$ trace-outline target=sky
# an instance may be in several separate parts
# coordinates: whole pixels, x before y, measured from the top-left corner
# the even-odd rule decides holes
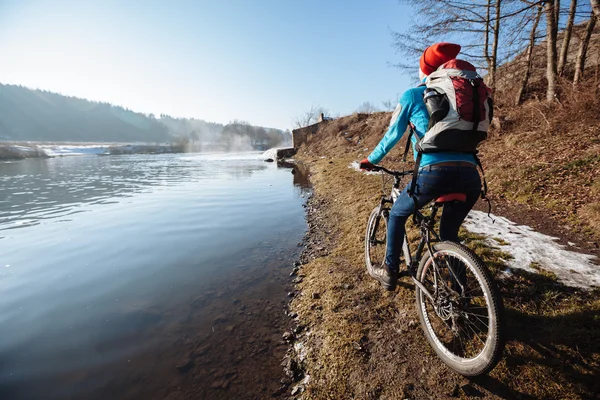
[[[403,31],[410,22],[410,11],[395,0],[356,1],[282,0],[173,0],[169,1],[139,0],[66,1],[0,0],[0,83],[20,85],[122,106],[140,112],[202,119],[225,124],[236,119],[263,126],[284,129],[292,128],[293,120],[313,106],[321,106],[338,115],[350,114],[367,101],[383,109],[382,101],[397,101],[398,95],[413,84],[414,80],[389,64],[400,61],[392,45],[391,31]]]

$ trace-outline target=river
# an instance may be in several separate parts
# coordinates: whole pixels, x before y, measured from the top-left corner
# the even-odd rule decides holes
[[[63,157],[0,163],[0,364],[0,399],[57,399],[62,398],[109,399],[266,398],[281,385],[281,359],[287,348],[280,338],[286,324],[284,312],[289,274],[307,226],[302,205],[308,189],[302,173],[261,161],[256,153],[238,154],[191,154]]]

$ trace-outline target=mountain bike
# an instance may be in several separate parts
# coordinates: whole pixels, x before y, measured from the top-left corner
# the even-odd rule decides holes
[[[454,370],[465,376],[476,376],[484,374],[493,369],[501,357],[504,346],[504,316],[502,299],[491,275],[480,258],[468,248],[459,243],[440,240],[434,229],[437,212],[446,203],[466,200],[466,195],[461,193],[450,193],[431,202],[429,215],[425,215],[418,209],[413,215],[413,221],[420,231],[420,240],[415,252],[411,254],[408,239],[405,233],[402,251],[407,270],[399,276],[409,276],[415,285],[416,297],[416,307],[420,322],[427,339],[441,360]],[[391,206],[399,197],[402,177],[411,175],[413,171],[392,171],[377,165],[375,170],[394,176],[394,181],[390,196],[384,195],[369,217],[365,239],[365,258],[368,271],[383,263],[386,255],[387,222]]]

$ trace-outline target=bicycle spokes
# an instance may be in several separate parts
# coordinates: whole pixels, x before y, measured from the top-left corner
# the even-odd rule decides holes
[[[457,357],[472,359],[482,352],[486,344],[489,330],[488,304],[486,298],[476,277],[459,258],[448,255],[441,257],[436,257],[436,263],[432,262],[425,271],[421,281],[428,291],[432,294],[433,300],[424,296],[424,314],[440,344]]]

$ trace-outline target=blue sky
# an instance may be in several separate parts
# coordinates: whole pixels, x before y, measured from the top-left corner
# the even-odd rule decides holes
[[[381,108],[384,100],[397,100],[398,95],[415,81],[387,64],[400,61],[392,46],[391,30],[403,31],[410,23],[410,10],[395,0],[355,1],[280,0],[114,1],[66,1],[0,0],[0,82],[22,85],[120,105],[140,112],[197,118],[223,123],[236,119],[246,120],[253,124],[284,129],[291,128],[294,117],[316,104],[342,115],[352,113],[366,100]]]

